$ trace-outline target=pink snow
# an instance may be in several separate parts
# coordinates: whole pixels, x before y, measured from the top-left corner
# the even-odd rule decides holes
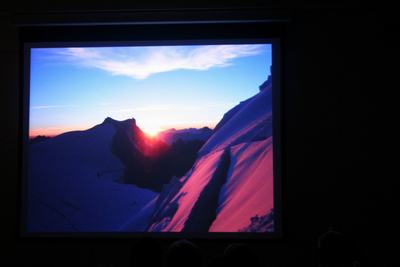
[[[195,164],[195,167],[193,172],[180,190],[171,201],[172,203],[182,193],[186,193],[179,201],[179,206],[177,211],[171,220],[168,224],[163,230],[167,232],[170,231],[174,232],[178,232],[182,230],[187,219],[192,209],[199,197],[199,196],[204,188],[208,183],[212,177],[214,172],[218,165],[219,160],[224,150],[220,150],[200,158]]]
[[[228,179],[220,194],[218,210],[218,214],[208,231],[213,232],[236,232],[240,229],[249,225],[251,217],[264,215],[273,208],[273,162],[272,137],[265,140],[249,143],[245,143],[231,147],[232,163],[228,175]]]
[[[184,180],[182,188],[169,203],[177,201],[179,206],[174,216],[163,221],[162,231],[181,231],[201,193],[212,177],[217,167],[224,149],[230,146],[231,154],[231,165],[228,172],[226,184],[222,188],[218,199],[217,216],[209,228],[209,232],[236,232],[251,224],[251,218],[255,216],[262,216],[270,212],[274,208],[273,179],[272,123],[271,90],[263,90],[249,100],[239,104],[240,109],[215,132],[201,148],[194,172],[186,175]]]
[[[231,118],[216,132],[212,135],[199,151],[199,155],[204,155],[212,151],[223,149],[229,146],[244,142],[250,142],[252,136],[257,134],[265,125],[265,120],[269,118],[272,119],[272,107],[269,99],[271,96],[271,90],[266,90],[260,92],[249,101],[244,104],[238,104],[243,105],[239,111]]]

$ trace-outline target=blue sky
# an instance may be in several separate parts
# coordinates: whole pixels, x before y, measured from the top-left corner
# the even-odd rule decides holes
[[[30,113],[30,136],[41,134],[53,135],[72,130],[84,130],[102,122],[107,116],[120,120],[135,118],[139,127],[150,134],[170,128],[204,127],[202,126],[214,127],[226,112],[240,102],[256,94],[259,86],[269,76],[271,61],[271,45],[214,45],[127,47],[69,48],[31,48]]]

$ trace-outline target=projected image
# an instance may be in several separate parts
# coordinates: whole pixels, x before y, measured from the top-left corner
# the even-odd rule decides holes
[[[29,137],[26,174],[26,228],[28,233],[105,232],[275,232],[273,162],[271,44],[241,44],[232,45],[141,46],[46,48],[30,48]]]

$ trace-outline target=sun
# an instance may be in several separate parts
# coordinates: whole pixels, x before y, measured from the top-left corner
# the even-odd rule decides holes
[[[160,128],[157,126],[145,126],[147,127],[142,127],[143,132],[150,137],[154,138],[155,137],[157,136],[160,131]]]

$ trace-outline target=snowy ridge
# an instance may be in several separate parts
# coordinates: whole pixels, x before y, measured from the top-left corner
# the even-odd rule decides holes
[[[179,189],[159,213],[158,217],[153,219],[149,229],[151,231],[155,229],[161,229],[159,224],[163,224],[162,231],[171,231],[178,232],[183,230],[185,222],[189,216],[189,215],[199,196],[204,188],[210,180],[214,172],[218,165],[218,161],[223,152],[224,151],[218,151],[218,152],[207,155],[199,159],[196,163],[190,176],[187,176]],[[167,220],[169,224],[165,225]]]
[[[272,134],[272,123],[271,125],[272,115],[271,90],[260,91],[255,97],[253,97],[248,101],[242,102],[241,108],[213,134],[199,151],[199,155],[204,155],[214,150],[224,149],[226,147],[241,143],[250,141],[259,134],[263,134],[267,136]]]
[[[45,232],[82,231],[86,232],[117,231],[124,229],[135,231],[140,231],[144,229],[153,210],[157,194],[152,191],[139,188],[135,186],[118,183],[123,173],[123,165],[111,151],[111,146],[116,130],[116,126],[120,123],[134,123],[134,121],[122,122],[106,119],[103,123],[85,131],[69,132],[36,144],[30,145],[29,150],[29,167],[30,175],[28,181],[28,213],[27,218],[28,232]],[[141,221],[135,225],[134,221]]]
[[[268,227],[253,227],[255,219],[269,213],[273,208],[273,158],[272,125],[272,96],[270,83],[257,94],[227,112],[212,135],[199,151],[199,156],[192,170],[181,179],[166,187],[161,194],[155,213],[151,220],[148,231],[158,231],[225,232],[252,231],[273,231],[273,219],[268,221]],[[229,152],[229,162],[227,171],[222,174],[217,174],[224,159],[224,153]],[[219,181],[223,181],[223,184],[219,185]],[[212,217],[212,223],[208,222]],[[260,224],[265,225],[264,220]]]

